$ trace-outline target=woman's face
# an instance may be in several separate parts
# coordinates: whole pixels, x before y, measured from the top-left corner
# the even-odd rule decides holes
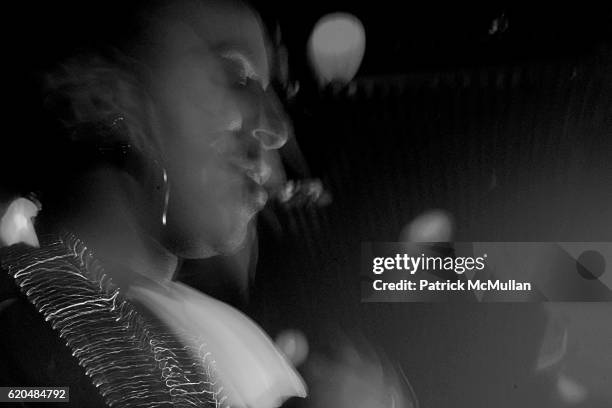
[[[264,34],[259,21],[245,6],[212,4],[204,2],[202,6],[182,10],[177,18],[170,18],[162,24],[157,41],[161,44],[155,58],[154,81],[154,97],[159,109],[162,150],[170,189],[167,217],[165,245],[180,257],[195,258],[209,256],[214,253],[226,253],[238,248],[245,238],[249,222],[265,203],[267,198],[265,189],[273,176],[277,182],[282,171],[276,150],[286,142],[290,129],[281,107],[270,86],[269,62]]]

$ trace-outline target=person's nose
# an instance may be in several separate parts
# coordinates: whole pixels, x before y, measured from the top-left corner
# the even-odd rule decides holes
[[[261,92],[258,109],[258,120],[256,125],[252,132],[252,136],[256,138],[264,150],[272,150],[281,148],[287,141],[292,131],[290,122],[278,98],[273,91]]]

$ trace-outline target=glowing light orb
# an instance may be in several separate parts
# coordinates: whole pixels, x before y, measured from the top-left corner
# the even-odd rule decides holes
[[[287,357],[295,366],[299,365],[305,361],[308,355],[309,349],[308,342],[305,336],[302,332],[295,330],[285,330],[278,335],[276,339],[276,345]]]
[[[39,247],[39,242],[31,219],[37,215],[38,211],[36,204],[24,198],[18,198],[9,205],[5,213],[0,220],[0,244],[8,246],[22,242],[32,246]]]
[[[407,242],[448,242],[452,240],[453,230],[453,222],[450,214],[442,210],[429,210],[419,215],[404,228],[400,235],[400,241]]]
[[[308,45],[309,58],[321,84],[324,85],[333,81],[344,83],[350,82],[357,72],[363,58],[365,50],[365,30],[358,18],[350,14],[344,13],[334,13],[322,17],[315,26],[311,35]]]
[[[588,395],[588,390],[583,386],[577,382],[570,378],[562,374],[558,376],[557,385],[557,390],[562,400],[566,403],[570,405],[574,405],[579,404],[586,400]]]

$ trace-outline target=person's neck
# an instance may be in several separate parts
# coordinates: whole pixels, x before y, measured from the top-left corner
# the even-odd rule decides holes
[[[173,278],[178,266],[178,258],[161,245],[158,239],[147,232],[140,226],[141,220],[134,212],[125,188],[130,182],[125,174],[112,170],[104,169],[88,174],[83,182],[87,183],[85,198],[80,200],[83,204],[77,215],[65,221],[69,228],[89,246],[103,263],[117,265],[134,273],[159,282],[167,281]],[[114,280],[129,284],[129,279],[125,276],[115,276]],[[112,274],[112,268],[108,271]]]

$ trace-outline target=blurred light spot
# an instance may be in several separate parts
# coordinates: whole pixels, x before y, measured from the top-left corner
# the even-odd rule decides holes
[[[445,211],[441,210],[429,210],[418,216],[403,229],[400,235],[400,241],[405,242],[448,242],[452,240],[453,230],[453,223],[451,215]]]
[[[276,342],[277,346],[296,367],[305,361],[309,352],[309,347],[308,342],[305,336],[301,331],[295,330],[286,330],[277,335]]]
[[[278,195],[279,199],[282,203],[288,202],[293,196],[295,192],[296,188],[295,184],[291,179],[284,184],[280,190]]]
[[[311,35],[308,46],[309,58],[321,84],[325,85],[333,81],[344,83],[350,82],[357,72],[363,58],[365,50],[365,31],[363,25],[355,16],[345,13],[333,13],[325,16],[318,21]]]
[[[563,360],[567,352],[568,336],[567,330],[560,321],[553,319],[548,325],[546,329],[540,350],[536,366],[536,370],[544,370],[555,365]]]
[[[32,219],[38,214],[38,208],[36,204],[29,200],[24,198],[18,198],[11,203],[0,220],[0,240],[2,244],[8,246],[22,242],[35,247],[39,247],[39,242],[33,226]]]
[[[315,353],[308,363],[306,370],[312,374],[310,379],[312,388],[311,407],[368,408],[418,408],[418,402],[410,384],[401,371],[402,378],[393,365],[386,358],[382,359],[375,353],[358,350],[350,344],[338,344],[339,348],[334,356],[325,356]],[[341,339],[334,339],[339,343]]]
[[[289,85],[288,84],[287,91],[287,99],[290,99],[295,98],[298,93],[300,89],[300,85],[299,81],[296,80],[296,81]]]
[[[557,381],[557,389],[560,397],[565,403],[572,404],[578,404],[582,402],[586,399],[588,393],[586,388],[572,379],[562,374],[560,374]]]
[[[488,32],[491,36],[492,35],[505,32],[508,28],[509,24],[508,18],[506,17],[505,13],[502,13],[499,17],[495,18],[492,22]]]

